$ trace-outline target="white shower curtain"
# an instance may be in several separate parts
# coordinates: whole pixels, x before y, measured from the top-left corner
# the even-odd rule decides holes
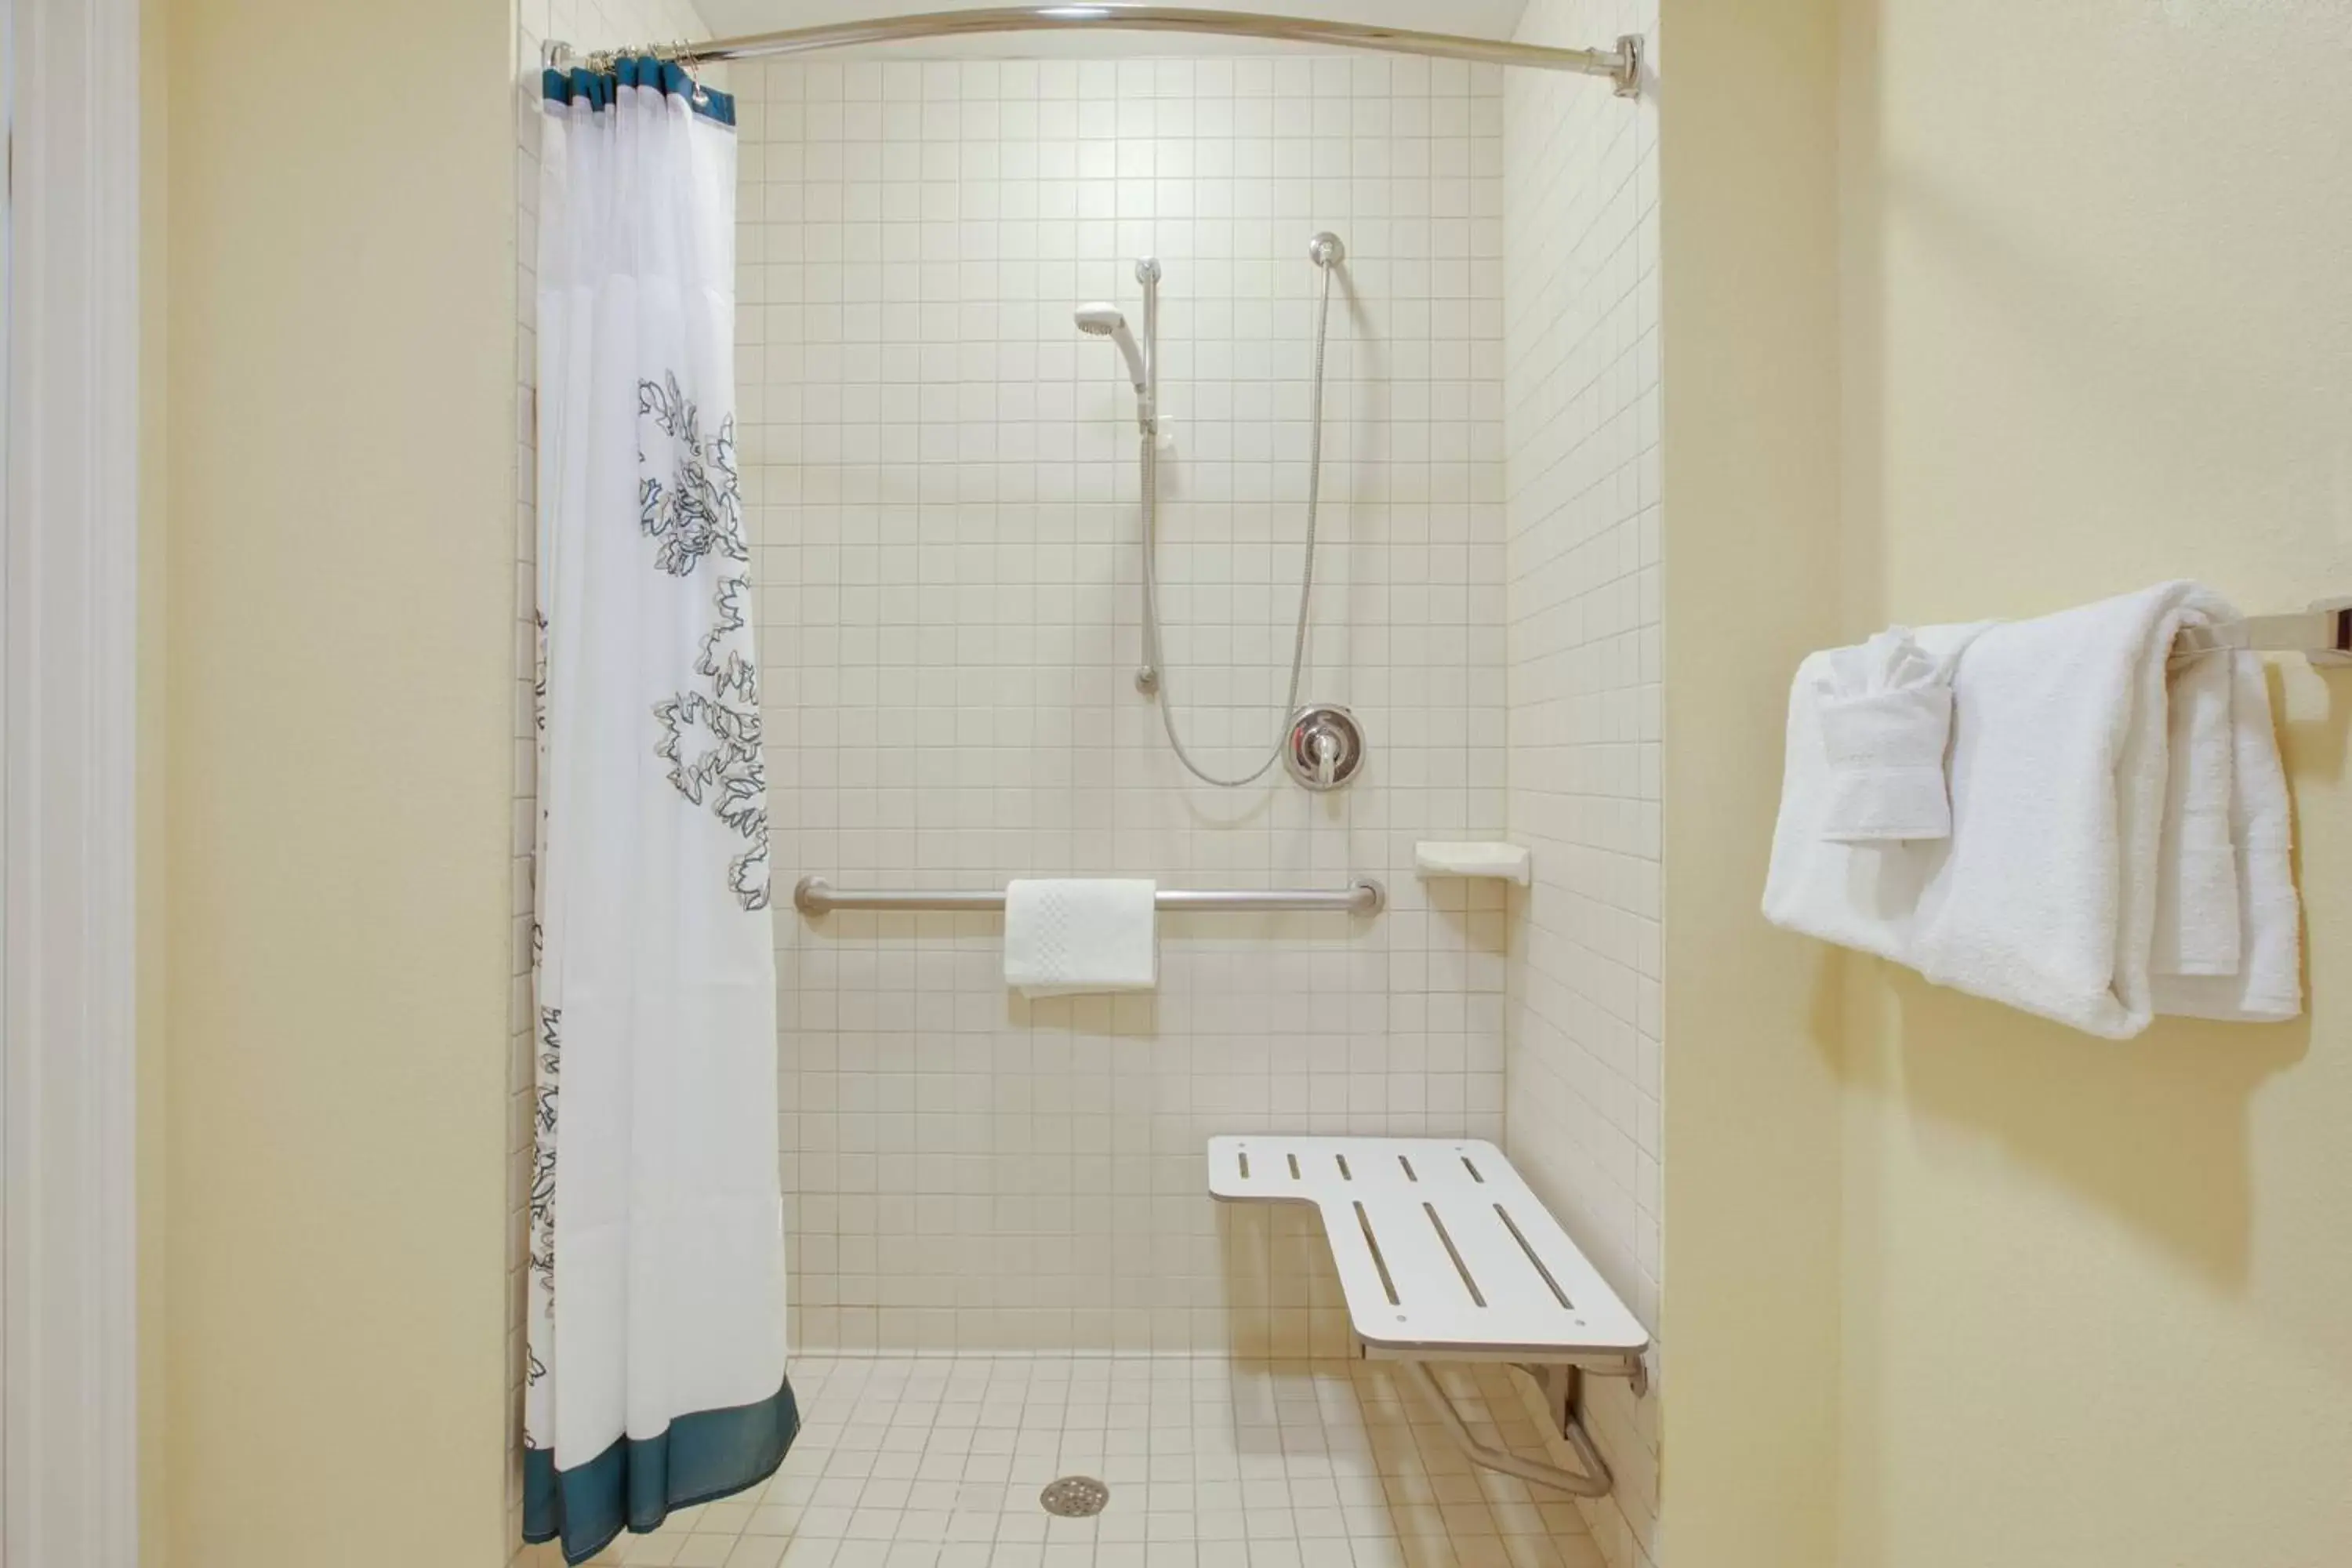
[[[625,1528],[651,1531],[671,1509],[744,1489],[773,1471],[798,1426],[785,1370],[783,1252],[777,1148],[775,1001],[761,719],[747,544],[736,473],[732,373],[735,151],[731,101],[646,58],[545,78],[538,269],[538,596],[541,640],[537,1120],[529,1269],[525,1533],[583,1562]]]

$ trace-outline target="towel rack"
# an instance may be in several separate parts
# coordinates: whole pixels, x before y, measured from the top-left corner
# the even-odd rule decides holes
[[[1360,878],[1345,889],[1159,889],[1155,898],[1158,910],[1180,912],[1340,912],[1374,916],[1385,907],[1385,887],[1375,879]],[[985,912],[1005,909],[1003,889],[842,891],[817,876],[805,876],[794,886],[793,903],[803,915],[815,916],[839,910]]]
[[[2291,652],[2303,653],[2315,665],[2352,664],[2352,597],[2319,601],[2302,613],[2251,616],[2239,620],[2185,629],[2176,637],[2171,656],[2174,662],[2222,651]]]

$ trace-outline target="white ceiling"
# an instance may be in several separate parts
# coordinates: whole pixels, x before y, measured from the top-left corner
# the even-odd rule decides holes
[[[1265,0],[1255,5],[1222,0],[1199,8],[1244,11],[1507,39],[1516,28],[1528,0]],[[1091,37],[1091,29],[1067,33],[1001,35],[962,39],[935,39],[890,47],[887,52],[899,58],[992,58],[1118,54],[1202,55],[1287,47],[1178,34],[1128,32]],[[893,16],[993,7],[1018,0],[694,0],[712,36],[721,37]],[[1199,5],[1201,0],[1173,0]]]

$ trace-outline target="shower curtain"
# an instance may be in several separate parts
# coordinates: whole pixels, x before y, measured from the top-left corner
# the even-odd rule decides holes
[[[733,418],[734,132],[731,100],[697,87],[676,65],[640,59],[545,77],[538,268],[539,840],[534,973],[537,1012],[535,1162],[530,1205],[524,1533],[582,1563],[624,1529],[653,1530],[671,1509],[740,1490],[772,1473],[798,1427],[785,1368],[783,1243],[777,1147],[775,999],[760,700]]]

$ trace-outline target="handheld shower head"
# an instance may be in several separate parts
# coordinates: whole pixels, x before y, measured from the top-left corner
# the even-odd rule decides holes
[[[1143,355],[1121,311],[1108,303],[1097,302],[1080,306],[1075,313],[1076,324],[1087,335],[1108,337],[1117,344],[1126,360],[1131,380],[1139,396],[1147,392],[1148,379]]]

